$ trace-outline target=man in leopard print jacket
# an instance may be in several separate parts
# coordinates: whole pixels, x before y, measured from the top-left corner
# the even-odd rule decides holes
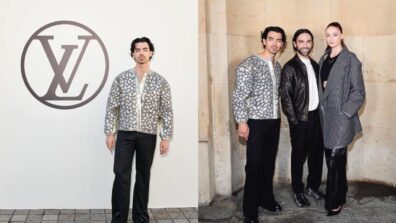
[[[262,32],[261,39],[264,50],[247,58],[239,64],[236,70],[236,82],[235,89],[233,93],[233,109],[235,120],[238,124],[238,136],[247,141],[246,156],[246,165],[245,170],[246,174],[243,203],[244,223],[253,223],[258,222],[258,210],[259,206],[271,212],[279,212],[283,209],[275,199],[273,192],[273,177],[278,146],[280,130],[280,116],[279,93],[281,66],[276,60],[275,57],[285,44],[286,38],[284,30],[279,27],[269,26]]]
[[[136,151],[136,179],[134,188],[132,216],[134,222],[149,222],[149,217],[147,208],[149,193],[150,171],[155,150],[158,126],[161,125],[160,136],[161,140],[160,145],[160,154],[166,154],[168,150],[170,141],[173,133],[173,116],[170,87],[167,81],[160,75],[150,69],[150,61],[154,52],[154,47],[149,38],[144,37],[136,38],[131,44],[131,55],[137,66],[120,74],[114,79],[110,92],[107,103],[104,131],[106,135],[106,143],[107,147],[111,152],[115,151],[114,164],[114,171],[115,177],[112,194],[112,223],[120,222],[125,223],[128,221],[129,202],[130,198],[131,170],[133,157]]]

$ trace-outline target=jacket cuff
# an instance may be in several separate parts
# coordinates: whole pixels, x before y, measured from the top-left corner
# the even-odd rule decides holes
[[[109,135],[110,134],[115,135],[116,133],[116,131],[106,130],[104,131],[105,135]]]
[[[160,139],[163,140],[168,140],[170,143],[172,141],[172,137],[168,136],[160,136]]]
[[[160,139],[162,140],[163,139],[167,140],[172,141],[172,134],[167,133],[165,134],[164,135],[163,130],[161,130],[159,134]]]
[[[243,122],[247,123],[248,122],[248,118],[237,118],[236,117],[235,122],[239,124],[239,123],[243,123]]]

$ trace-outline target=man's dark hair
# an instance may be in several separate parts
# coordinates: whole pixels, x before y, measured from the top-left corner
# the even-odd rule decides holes
[[[269,32],[273,31],[274,32],[281,33],[282,37],[282,41],[284,44],[285,47],[286,45],[286,35],[284,31],[281,27],[275,26],[268,26],[270,27],[266,27],[261,33],[261,42],[262,40],[267,38]]]
[[[155,48],[154,50],[154,46],[150,39],[146,37],[140,37],[142,38],[137,38],[132,41],[130,51],[131,51],[131,55],[132,55],[135,49],[137,43],[146,42],[148,45],[149,46],[149,50],[153,52],[154,54]],[[150,60],[152,57],[151,55]]]
[[[304,33],[306,33],[310,35],[313,43],[314,39],[313,35],[310,30],[306,29],[300,29],[296,31],[293,37],[292,41],[296,43],[298,36]],[[294,43],[293,46],[294,51],[297,51],[297,47],[294,46]]]

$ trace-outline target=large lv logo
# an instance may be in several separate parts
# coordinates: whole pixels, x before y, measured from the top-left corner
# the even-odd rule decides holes
[[[96,97],[104,86],[107,79],[109,68],[109,60],[107,52],[103,42],[95,32],[85,25],[72,21],[56,21],[43,26],[33,33],[27,42],[23,50],[21,60],[21,71],[23,80],[28,90],[37,100],[46,105],[58,109],[73,109],[84,105],[88,103]],[[33,42],[37,42],[37,44],[30,44]],[[54,44],[55,41],[60,44]],[[73,40],[69,39],[74,36]]]
[[[85,52],[90,40],[95,38],[92,36],[78,36],[79,41],[81,39],[85,41],[77,60],[73,68],[71,75],[67,81],[64,76],[64,72],[67,65],[74,50],[78,48],[78,45],[62,45],[62,49],[64,49],[63,55],[59,63],[57,61],[49,42],[49,40],[53,40],[54,36],[37,36],[36,39],[38,39],[41,43],[49,61],[54,73],[54,77],[52,81],[46,94],[40,98],[47,100],[81,100],[89,84],[84,84],[83,88],[78,96],[67,96],[60,97],[56,95],[56,90],[59,85],[63,93],[67,93],[75,76],[76,72]]]

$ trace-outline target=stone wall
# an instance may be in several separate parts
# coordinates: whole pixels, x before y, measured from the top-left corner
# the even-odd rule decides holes
[[[309,0],[294,1],[286,0],[271,1],[265,0],[199,0],[199,50],[199,76],[199,106],[200,138],[199,165],[200,203],[208,203],[215,194],[228,195],[244,186],[245,147],[236,136],[230,101],[230,96],[234,86],[234,70],[238,63],[247,56],[261,51],[259,33],[265,26],[276,25],[283,27],[287,35],[288,47],[278,60],[282,65],[294,55],[291,39],[295,31],[300,28],[308,28],[314,33],[315,43],[312,57],[318,60],[325,48],[324,31],[327,24],[333,21],[340,22],[344,30],[345,42],[348,48],[355,53],[362,62],[367,96],[365,105],[360,111],[364,134],[356,140],[349,149],[348,158],[348,180],[376,181],[396,186],[396,136],[396,62],[396,13],[396,2],[391,0],[379,0],[375,1],[363,0],[331,0],[327,1]],[[290,182],[290,147],[289,132],[286,120],[283,115],[280,141],[275,174],[275,182]],[[323,180],[328,169],[324,168]]]

